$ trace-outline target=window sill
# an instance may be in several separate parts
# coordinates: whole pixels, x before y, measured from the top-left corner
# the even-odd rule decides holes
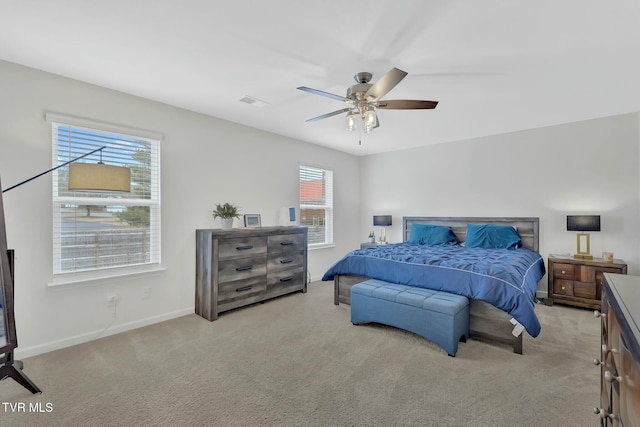
[[[135,275],[151,274],[165,271],[167,269],[158,263],[152,265],[148,265],[128,267],[116,268],[97,271],[93,271],[73,273],[66,273],[54,275],[52,282],[47,286],[57,286],[77,284],[83,283],[88,284],[99,281],[129,277]]]

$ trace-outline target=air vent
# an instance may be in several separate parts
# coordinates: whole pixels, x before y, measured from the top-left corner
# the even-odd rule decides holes
[[[253,97],[247,96],[242,97],[239,101],[257,107],[264,107],[270,105],[270,104],[266,102]]]

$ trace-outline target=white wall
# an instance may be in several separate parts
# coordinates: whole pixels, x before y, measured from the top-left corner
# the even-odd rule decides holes
[[[219,222],[212,219],[211,211],[216,203],[229,201],[239,205],[243,213],[260,213],[265,226],[276,224],[279,207],[298,203],[298,165],[303,163],[325,167],[334,170],[335,226],[335,247],[309,252],[309,269],[313,279],[318,279],[332,263],[359,242],[359,158],[299,141],[17,65],[0,61],[0,175],[5,188],[51,167],[51,131],[43,112],[50,111],[160,132],[166,136],[161,144],[162,179],[162,263],[166,270],[158,273],[52,287],[52,225],[51,174],[4,194],[5,213],[9,247],[16,250],[15,309],[19,346],[16,352],[18,357],[25,357],[177,316],[193,313],[195,281],[195,229],[200,228],[220,228]],[[118,294],[117,310],[105,303],[107,294],[114,291]],[[142,299],[143,287],[151,287],[150,298]]]
[[[640,198],[639,135],[638,114],[630,114],[437,145],[367,157],[361,163],[362,200],[360,238],[363,242],[372,226],[372,214],[393,214],[393,226],[387,230],[388,241],[402,241],[401,224],[402,216],[532,216],[540,218],[540,251],[545,258],[549,253],[576,253],[576,233],[566,232],[566,214],[601,214],[602,232],[591,234],[591,252],[597,256],[603,251],[610,251],[628,263],[629,274],[640,274]],[[546,278],[538,287],[546,294]]]

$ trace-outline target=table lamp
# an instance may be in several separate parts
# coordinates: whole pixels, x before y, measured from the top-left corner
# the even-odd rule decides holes
[[[577,238],[577,252],[574,256],[575,259],[591,260],[594,258],[590,253],[590,237],[589,233],[583,233],[587,231],[601,231],[600,219],[600,215],[569,215],[567,218],[567,231],[578,231]]]
[[[386,238],[386,234],[385,227],[392,225],[392,215],[374,215],[373,218],[373,226],[381,226],[378,244],[387,244]]]

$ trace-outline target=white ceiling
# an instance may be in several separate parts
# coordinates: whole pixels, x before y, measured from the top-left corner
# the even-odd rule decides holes
[[[358,155],[363,155],[619,114],[640,111],[640,1],[636,0],[429,0],[314,0],[106,0],[0,0],[0,59],[24,65]],[[394,66],[410,74],[383,99],[420,99],[440,101],[436,110],[379,111],[381,126],[362,138],[345,130],[344,114],[307,124],[306,119],[343,108],[342,102],[295,90],[301,85],[341,95],[354,83],[353,74],[362,71],[372,72],[374,82]],[[270,104],[260,108],[238,101],[248,95]]]

